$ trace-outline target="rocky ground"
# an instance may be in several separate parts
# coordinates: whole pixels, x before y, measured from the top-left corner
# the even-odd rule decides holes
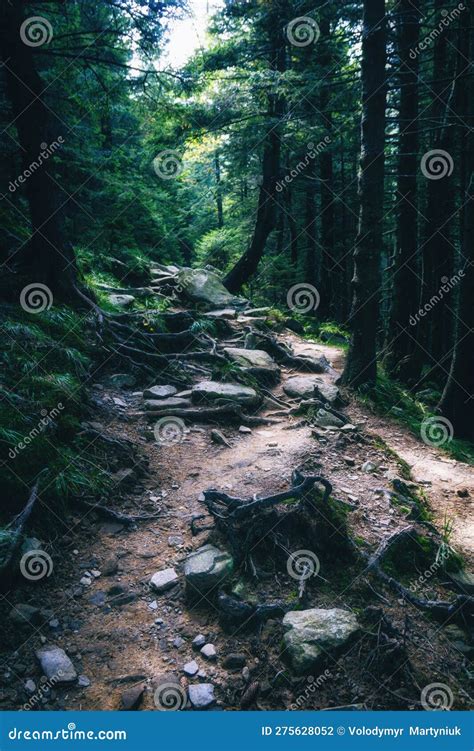
[[[401,427],[348,400],[335,385],[344,358],[341,349],[306,341],[285,328],[278,337],[279,345],[292,347],[291,365],[259,349],[258,311],[253,317],[231,311],[214,314],[227,322],[227,332],[213,348],[231,363],[224,382],[196,377],[193,388],[180,391],[161,377],[144,392],[135,390],[129,379],[105,377],[93,386],[96,415],[85,428],[135,446],[135,463],[116,467],[117,501],[113,509],[124,514],[149,516],[136,522],[105,518],[93,508],[81,509],[62,520],[61,532],[48,546],[29,540],[31,550],[44,548],[54,565],[52,576],[26,581],[2,598],[3,634],[0,700],[1,708],[50,709],[282,709],[350,707],[373,709],[417,709],[437,700],[432,685],[441,683],[443,702],[453,708],[468,709],[473,645],[469,617],[458,611],[448,617],[418,608],[370,567],[370,556],[391,539],[384,570],[422,600],[452,602],[460,591],[471,595],[472,530],[466,526],[474,494],[473,470],[424,445]],[[305,477],[323,476],[332,485],[331,500],[323,499],[320,483],[310,490],[318,505],[285,497],[240,527],[221,520],[203,492],[211,488],[245,501],[282,494]],[[439,557],[443,541],[433,522],[441,528],[446,508],[454,518],[454,537],[449,541],[468,562],[467,572],[448,572]],[[190,411],[230,405],[241,411],[211,422]],[[244,385],[233,378],[237,372],[251,377]]]

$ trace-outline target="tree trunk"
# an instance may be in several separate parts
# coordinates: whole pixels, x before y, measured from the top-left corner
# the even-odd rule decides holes
[[[25,190],[29,207],[32,233],[28,245],[22,254],[22,260],[28,275],[33,281],[45,283],[55,295],[67,300],[73,297],[76,277],[75,256],[71,245],[67,242],[64,233],[62,205],[65,201],[64,194],[59,190],[53,175],[53,156],[44,156],[47,147],[62,137],[64,127],[45,104],[45,87],[36,70],[32,47],[23,43],[20,33],[21,24],[25,19],[23,12],[24,3],[18,0],[2,3],[1,17],[0,48],[2,58],[5,63],[4,69],[7,93],[11,106],[22,154],[22,167],[31,174],[24,177]]]
[[[224,226],[223,208],[222,191],[221,180],[220,159],[218,150],[216,150],[214,158],[214,166],[216,189],[216,203],[218,223],[218,227],[221,228]]]
[[[231,293],[238,293],[241,288],[254,274],[264,253],[267,240],[275,226],[277,201],[277,183],[280,167],[281,141],[280,137],[281,119],[283,114],[284,104],[282,97],[277,94],[269,94],[268,98],[271,126],[265,140],[263,153],[262,172],[262,181],[259,192],[256,220],[252,237],[248,248],[224,279],[224,284]],[[284,36],[282,32],[283,22],[280,5],[272,4],[268,13],[268,32],[270,44],[270,68],[277,73],[283,72],[286,66]]]
[[[463,219],[464,225],[461,251],[464,275],[461,282],[460,301],[457,319],[457,336],[447,383],[439,406],[445,417],[451,421],[456,437],[474,441],[474,266],[474,120],[470,111],[474,98],[474,75],[471,67],[460,76],[460,92],[459,107],[461,144],[463,144],[466,168],[466,186]],[[464,11],[459,60],[470,60],[474,54],[473,11]]]
[[[398,207],[397,226],[397,243],[393,281],[392,304],[388,336],[387,366],[390,373],[404,382],[415,380],[420,374],[420,358],[417,354],[417,342],[418,328],[416,316],[419,307],[421,271],[418,247],[418,200],[417,185],[419,137],[418,119],[419,107],[418,75],[419,69],[418,54],[413,59],[409,52],[418,46],[421,14],[416,0],[401,0],[397,11],[400,69],[399,148],[397,193],[396,198]]]
[[[385,66],[386,62],[386,39],[385,0],[364,0],[362,52],[362,99],[361,154],[359,180],[360,208],[359,225],[354,254],[353,297],[350,319],[352,335],[346,364],[342,377],[342,382],[353,387],[358,387],[375,384],[377,371],[376,344],[379,314],[380,262],[383,233],[384,157],[386,90]]]
[[[423,248],[423,292],[421,308],[438,296],[442,284],[453,274],[453,246],[451,242],[451,224],[449,220],[454,211],[453,198],[455,191],[455,172],[451,176],[447,174],[441,179],[432,179],[424,177],[428,193],[426,212],[425,237]],[[448,153],[448,160],[443,159],[448,167],[452,152],[452,129],[446,127],[446,121],[450,114],[450,99],[455,83],[454,71],[448,71],[447,56],[451,45],[447,38],[448,29],[444,27],[442,33],[437,37],[434,46],[433,89],[430,117],[434,126],[438,126],[428,151],[440,150]],[[429,352],[431,356],[429,377],[443,380],[447,363],[441,364],[448,354],[453,337],[453,317],[450,310],[453,306],[453,301],[447,294],[432,305],[427,315],[423,317],[420,340],[425,352]],[[444,0],[435,0],[435,18],[439,19],[445,6]],[[447,86],[448,75],[452,76],[452,86]]]

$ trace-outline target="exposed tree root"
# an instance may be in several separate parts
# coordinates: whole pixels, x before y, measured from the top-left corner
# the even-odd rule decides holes
[[[23,533],[27,523],[32,513],[38,497],[38,482],[36,482],[31,491],[30,495],[26,504],[22,511],[7,525],[5,540],[0,543],[0,585],[8,581],[10,572],[14,562],[17,553],[23,539]]]
[[[104,518],[111,519],[122,524],[129,525],[134,524],[140,521],[144,521],[159,518],[160,514],[127,515],[100,504],[96,504],[87,501],[81,498],[76,499],[80,505],[90,510],[92,510]]]
[[[235,405],[230,404],[217,407],[197,408],[168,408],[156,410],[150,410],[146,412],[146,417],[159,417],[172,416],[191,421],[217,422],[230,420],[242,424],[258,426],[275,424],[278,422],[269,418],[248,415]]]

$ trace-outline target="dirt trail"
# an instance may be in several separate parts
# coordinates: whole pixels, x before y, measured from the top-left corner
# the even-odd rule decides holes
[[[129,417],[141,408],[141,396],[99,387],[96,392],[103,408],[97,419],[113,412],[115,418],[106,420],[107,434],[125,436],[140,444],[149,462],[149,475],[132,491],[124,508],[128,513],[158,511],[158,519],[129,528],[115,523],[103,523],[92,514],[81,520],[57,554],[62,563],[53,584],[47,585],[46,596],[60,625],[45,636],[67,650],[80,674],[85,674],[92,684],[84,690],[70,690],[55,697],[54,708],[116,709],[124,688],[147,683],[142,708],[153,709],[153,690],[161,676],[180,675],[183,664],[195,658],[209,680],[219,686],[218,701],[224,707],[235,707],[246,684],[241,676],[223,671],[221,663],[207,662],[192,650],[191,641],[199,632],[215,645],[219,656],[231,652],[245,653],[252,676],[264,672],[267,679],[281,674],[281,666],[258,639],[237,632],[228,637],[218,626],[217,612],[190,607],[184,603],[181,585],[158,597],[147,586],[154,572],[171,566],[180,571],[186,554],[208,542],[208,531],[193,536],[189,525],[193,517],[204,512],[199,497],[203,490],[212,487],[243,497],[287,489],[294,468],[302,465],[327,477],[333,485],[335,496],[355,506],[348,518],[352,534],[373,546],[407,524],[404,516],[380,491],[388,486],[387,476],[398,474],[397,460],[366,439],[358,442],[351,436],[329,435],[327,441],[318,442],[297,416],[280,416],[278,424],[253,428],[251,433],[239,432],[238,426],[219,428],[230,443],[230,448],[212,443],[209,425],[193,425],[181,442],[162,447],[145,437],[148,427],[144,416]],[[448,463],[441,455],[418,442],[400,427],[351,405],[346,410],[351,421],[380,436],[412,466],[415,478],[432,481],[428,489],[437,517],[441,519],[447,489],[458,515],[455,540],[467,554],[474,533],[464,523],[474,491],[472,470],[458,463]],[[298,353],[326,355],[335,371],[319,377],[333,382],[342,366],[343,354],[338,348],[308,343],[291,334],[284,337]],[[45,638],[43,629],[38,629],[18,648],[23,671],[15,675],[21,680],[35,669],[34,652]],[[359,668],[355,666],[353,680],[344,672],[338,689],[335,675],[332,686],[342,700],[353,701]],[[273,599],[286,598],[285,585],[276,577],[269,582],[257,581],[254,589],[264,597],[270,589]],[[291,686],[284,686],[259,703],[262,708],[284,706],[291,700]],[[320,595],[334,606],[346,606],[349,582],[342,582],[329,594]],[[85,571],[106,569],[106,561],[117,562],[110,575],[103,573],[85,587],[79,583]],[[112,586],[123,587],[124,607],[109,607],[105,597]],[[459,487],[470,489],[470,499],[451,498]],[[362,472],[361,465],[369,460],[377,466],[374,472]],[[290,403],[279,384],[273,392]],[[282,370],[282,382],[297,371]],[[279,411],[271,403],[261,414]],[[270,630],[267,641],[276,641]],[[446,478],[453,484],[446,489]],[[373,685],[364,690],[370,695]]]

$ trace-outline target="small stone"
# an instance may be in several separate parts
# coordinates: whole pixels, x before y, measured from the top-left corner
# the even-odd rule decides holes
[[[102,568],[102,574],[105,576],[111,576],[116,574],[118,570],[118,562],[115,557],[111,557],[106,559],[104,563],[101,568]]]
[[[355,466],[356,463],[354,458],[348,456],[344,456],[343,459],[345,463],[349,466]]]
[[[373,472],[377,469],[377,465],[372,462],[368,461],[367,461],[363,463],[361,468],[364,472],[368,473],[372,473]]]
[[[172,547],[177,547],[181,546],[184,542],[184,540],[183,536],[179,535],[170,535],[168,538],[168,545]]]
[[[9,614],[9,619],[17,625],[21,626],[32,625],[39,625],[42,619],[39,608],[23,603],[17,603],[11,610]]]
[[[242,425],[238,428],[239,432],[244,434],[248,434],[252,433],[252,429],[246,426]]]
[[[92,579],[87,576],[83,576],[80,580],[79,583],[83,586],[88,586],[92,583]]]
[[[148,603],[148,607],[152,610],[156,610],[158,607],[157,601],[155,600],[151,601],[153,602]]]
[[[197,676],[199,679],[203,679],[207,678],[207,674],[205,670],[201,669],[197,674]]]
[[[183,670],[184,674],[188,676],[188,677],[192,677],[197,674],[199,670],[199,666],[197,662],[193,660],[184,665]]]
[[[247,665],[242,670],[242,676],[243,678],[247,683],[250,679],[250,670]]]
[[[70,659],[62,648],[52,645],[47,645],[35,651],[36,656],[40,662],[42,670],[48,679],[54,679],[56,683],[69,683],[75,681],[78,676]]]
[[[211,439],[214,443],[228,447],[230,447],[230,445],[223,434],[219,431],[215,429],[212,429],[210,433]]]
[[[201,709],[211,706],[215,703],[214,690],[214,686],[211,684],[200,683],[202,684],[196,684],[190,685],[188,689],[189,699],[193,707]]]
[[[209,643],[205,645],[204,645],[200,651],[200,652],[207,660],[211,661],[215,661],[217,658],[217,653],[215,648],[213,644]]]
[[[32,694],[35,693],[36,689],[36,685],[34,681],[32,679],[28,679],[25,683],[24,686],[25,690],[28,694]]]
[[[54,630],[58,629],[60,624],[58,619],[51,619],[48,624],[50,628]]]
[[[236,653],[232,653],[225,656],[223,660],[222,665],[225,669],[234,670],[238,670],[244,667],[246,661],[246,657],[244,654]]]
[[[104,604],[106,599],[105,593],[101,591],[99,591],[90,596],[89,600],[90,604],[100,606]]]
[[[170,568],[156,572],[150,580],[150,586],[158,593],[162,593],[167,591],[178,583],[179,578],[174,568]]]
[[[178,649],[180,649],[185,644],[185,640],[182,637],[178,636],[173,640],[173,646]]]
[[[142,701],[145,687],[143,683],[142,685],[135,686],[128,689],[122,694],[121,699],[121,709],[128,711],[138,709]]]
[[[222,551],[211,545],[205,545],[189,555],[184,564],[184,571],[186,583],[186,591],[188,596],[192,598],[201,597],[217,587],[220,583],[232,573],[233,567],[233,558],[226,552]]]
[[[192,644],[193,649],[198,650],[200,650],[206,643],[206,639],[204,635],[200,634],[193,639]]]
[[[78,687],[85,688],[89,687],[91,683],[90,679],[86,676],[84,675],[80,675],[78,679],[78,684],[77,682]]]

